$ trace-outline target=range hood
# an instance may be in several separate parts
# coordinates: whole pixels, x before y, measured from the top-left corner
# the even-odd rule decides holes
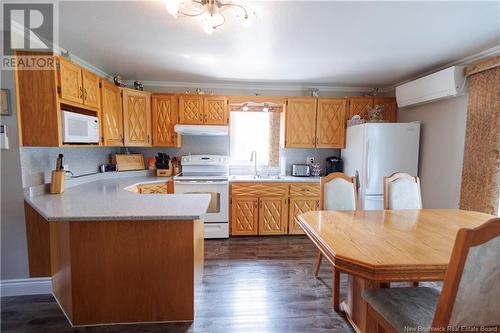
[[[203,136],[228,136],[228,125],[217,126],[219,125],[183,125],[177,124],[179,125],[175,125],[174,130],[177,133],[182,135]]]

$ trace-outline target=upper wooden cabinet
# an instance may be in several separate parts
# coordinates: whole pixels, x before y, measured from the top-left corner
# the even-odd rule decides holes
[[[345,146],[345,132],[346,124],[345,120],[346,116],[347,103],[347,99],[326,99],[320,98],[318,100],[316,130],[316,148],[341,148]]]
[[[228,102],[227,97],[223,96],[206,96],[203,101],[204,109],[204,123],[206,124],[223,125],[228,124],[229,120],[228,106]]]
[[[287,104],[285,112],[285,147],[290,148],[343,148],[345,137],[345,116],[347,104],[347,100],[343,98],[289,98]]]
[[[384,108],[383,115],[383,120],[386,120],[390,122],[397,122],[397,103],[395,98],[391,97],[372,97],[369,96],[365,97],[349,97],[349,110],[348,114],[347,119],[351,119],[355,115],[359,115],[363,119],[367,119],[367,112],[369,108],[375,105],[380,105]]]
[[[100,107],[100,77],[63,58],[59,58],[59,89],[61,102],[85,109],[98,110]]]
[[[169,147],[176,146],[177,137],[174,131],[174,127],[177,122],[178,116],[178,96],[167,94],[152,94],[152,124],[153,146]]]
[[[151,93],[129,89],[122,89],[122,101],[124,130],[124,142],[126,146],[151,146]]]
[[[390,122],[396,122],[397,120],[397,102],[395,98],[391,97],[375,97],[374,100],[374,105],[381,105],[383,108],[383,118],[384,120],[388,120]]]
[[[290,148],[308,148],[315,147],[316,137],[316,112],[317,98],[288,98],[287,105],[285,111],[285,147]]]
[[[82,70],[83,101],[84,105],[98,109],[100,108],[100,77],[86,70]]]
[[[203,95],[179,95],[179,123],[186,124],[203,124]]]
[[[83,97],[82,74],[82,68],[75,64],[60,58],[59,63],[60,90],[60,98],[64,100],[73,102],[83,104]]]
[[[225,125],[229,123],[228,102],[227,97],[223,96],[203,95],[179,95],[179,123],[184,124],[196,124],[219,125]]]
[[[121,100],[121,92],[118,87],[106,80],[101,80],[101,113],[102,143],[107,146],[121,146],[124,144],[123,129],[123,116]]]

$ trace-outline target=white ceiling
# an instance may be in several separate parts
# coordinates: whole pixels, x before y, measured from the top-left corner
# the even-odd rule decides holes
[[[197,21],[189,18],[174,18],[167,13],[163,1],[96,1],[60,2],[59,12],[60,22],[59,45],[108,73],[120,73],[124,78],[151,81],[207,82],[236,81],[326,84],[386,86],[500,44],[500,2],[381,2],[283,1],[247,2],[257,13],[258,17],[250,28],[242,28],[236,20],[229,20],[222,32],[206,35]]]

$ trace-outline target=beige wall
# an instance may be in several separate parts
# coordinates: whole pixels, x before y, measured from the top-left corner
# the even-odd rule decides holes
[[[458,208],[459,204],[464,145],[466,123],[467,96],[448,99],[398,111],[398,122],[422,121],[419,174],[421,181],[423,208]]]

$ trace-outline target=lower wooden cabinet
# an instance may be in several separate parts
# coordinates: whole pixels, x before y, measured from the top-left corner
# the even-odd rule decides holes
[[[258,235],[258,198],[254,197],[239,197],[237,198],[233,198],[231,204],[231,235]]]
[[[297,216],[308,211],[319,209],[319,183],[233,183],[231,186],[231,210],[230,223],[232,236],[255,235],[269,235],[300,234],[304,233],[297,223]]]
[[[298,224],[298,215],[311,211],[318,210],[319,208],[319,199],[308,197],[303,198],[299,197],[297,198],[290,198],[289,219],[288,234],[305,234],[301,227]]]
[[[263,197],[259,199],[259,228],[258,235],[277,235],[286,234],[287,230],[288,211],[287,207],[289,199],[281,197]]]

